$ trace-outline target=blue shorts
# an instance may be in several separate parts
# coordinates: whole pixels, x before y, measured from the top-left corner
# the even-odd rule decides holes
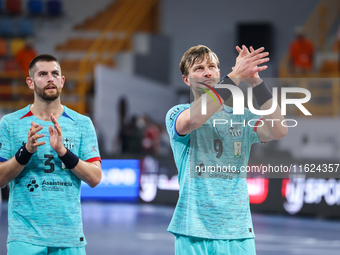
[[[175,235],[175,255],[212,255],[210,254],[218,255],[256,255],[255,243],[254,238],[240,239],[220,240],[222,239],[208,239],[189,236],[179,235]]]
[[[85,246],[81,247],[68,247],[64,248],[58,247],[49,247],[36,245],[23,242],[13,241],[8,243],[7,244],[7,255],[19,255],[17,254],[24,255],[86,255]]]

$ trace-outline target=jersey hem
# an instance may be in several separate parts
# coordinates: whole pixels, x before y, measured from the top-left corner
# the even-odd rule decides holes
[[[30,242],[21,240],[9,240],[8,239],[7,244],[11,242],[21,242],[34,245],[46,247],[55,247],[72,248],[83,247],[87,245],[87,242],[83,243],[85,244],[79,245],[73,245],[65,244],[67,245],[63,244],[57,245],[54,243],[51,245],[50,245],[47,243],[39,243],[32,241],[34,242]]]
[[[205,239],[220,240],[227,240],[242,239],[251,238],[255,238],[255,234],[244,236],[238,236],[234,237],[226,236],[211,237],[207,237],[203,235],[197,235],[185,233],[177,232],[173,231],[168,229],[167,231],[174,235],[178,235],[189,236],[201,238]]]

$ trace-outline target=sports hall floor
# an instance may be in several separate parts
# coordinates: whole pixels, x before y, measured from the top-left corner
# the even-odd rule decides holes
[[[174,209],[173,207],[141,204],[98,203],[88,202],[84,202],[82,206],[83,210],[84,231],[88,244],[86,247],[87,251],[87,255],[136,255],[170,255],[174,254],[174,239],[172,235],[166,231],[169,222]],[[329,220],[288,216],[266,215],[253,213],[253,219],[256,239],[257,255],[340,255],[340,220]],[[1,204],[0,227],[0,255],[6,255],[7,221],[7,202]]]

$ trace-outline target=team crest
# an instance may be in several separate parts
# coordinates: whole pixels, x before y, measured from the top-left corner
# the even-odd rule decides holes
[[[229,132],[232,137],[237,137],[242,135],[241,125],[231,125],[233,126],[229,126]]]
[[[64,138],[64,147],[70,150],[72,150],[74,147],[74,139],[72,138]]]

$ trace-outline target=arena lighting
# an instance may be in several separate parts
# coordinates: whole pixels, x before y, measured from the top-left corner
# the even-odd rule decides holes
[[[81,193],[81,198],[86,199],[111,200],[130,201],[138,201],[139,183],[139,179],[140,171],[139,167],[140,161],[133,159],[124,160],[116,159],[103,159],[101,164],[102,170],[102,175],[101,182],[94,188],[90,188],[86,183],[82,182]]]
[[[269,182],[269,180],[265,178],[248,178],[247,180],[248,192],[249,196],[249,200],[251,204],[259,204],[263,203],[266,199],[268,194]]]
[[[296,177],[298,178],[284,179],[282,181],[282,186],[281,191],[282,195],[287,201],[283,205],[284,208],[288,213],[293,214],[300,212],[304,204],[320,204],[323,199],[328,206],[340,205],[340,181],[332,178],[328,179],[324,179],[306,178],[303,176]]]

